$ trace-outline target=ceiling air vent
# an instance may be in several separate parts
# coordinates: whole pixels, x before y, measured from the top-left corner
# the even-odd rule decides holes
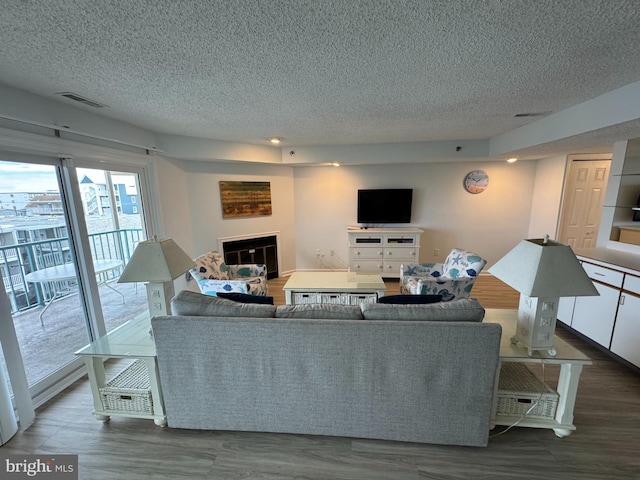
[[[532,117],[545,116],[553,112],[549,111],[546,111],[544,112],[536,112],[520,113],[513,116],[515,117]]]
[[[79,95],[71,92],[60,92],[55,95],[59,95],[80,103],[96,108],[103,108],[107,106],[91,100],[90,100]]]

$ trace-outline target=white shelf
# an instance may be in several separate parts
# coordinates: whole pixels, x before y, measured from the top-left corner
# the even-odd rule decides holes
[[[516,415],[500,415],[496,414],[495,421],[495,425],[508,426],[515,424],[520,427],[537,428],[549,429],[576,430],[575,424],[563,424],[554,419],[549,418],[549,419],[523,417]]]

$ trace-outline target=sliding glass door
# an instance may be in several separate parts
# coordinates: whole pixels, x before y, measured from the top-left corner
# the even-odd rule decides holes
[[[146,291],[143,285],[115,283],[136,246],[141,241],[146,239],[144,214],[143,213],[138,174],[130,172],[83,168],[77,168],[76,171],[91,252],[91,257],[98,280],[99,288],[100,302],[107,332],[127,321],[147,311]]]
[[[90,339],[87,323],[77,290],[78,281],[74,264],[74,257],[69,235],[69,227],[65,213],[56,163],[46,164],[0,161],[0,263],[5,291],[11,304],[14,323],[24,361],[29,386],[35,386],[74,360],[73,352],[84,345]]]
[[[93,339],[147,310],[146,294],[143,287],[133,284],[118,284],[117,280],[137,243],[146,238],[143,198],[140,186],[140,171],[134,168],[120,168],[113,170],[79,167],[80,162],[62,159],[33,159],[6,154],[0,160],[0,267],[6,294],[10,301],[13,319],[32,395],[36,396],[81,366],[74,353]]]

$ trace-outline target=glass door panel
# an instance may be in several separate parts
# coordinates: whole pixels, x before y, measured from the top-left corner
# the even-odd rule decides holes
[[[99,294],[106,330],[109,331],[127,321],[148,311],[146,291],[143,285],[125,283],[118,284],[117,279],[130,258],[135,246],[141,241],[146,239],[144,218],[142,209],[138,175],[135,173],[88,168],[77,168],[77,175],[94,267],[98,280]]]
[[[55,159],[48,165],[14,162],[0,160],[0,263],[5,291],[11,303],[12,314],[20,348],[23,356],[29,385],[35,388],[46,379],[77,360],[73,353],[89,341],[87,317],[78,293],[78,280],[69,235],[68,223],[60,190],[58,172]]]

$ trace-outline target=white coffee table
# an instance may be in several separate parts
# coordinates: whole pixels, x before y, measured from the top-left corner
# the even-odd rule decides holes
[[[313,303],[358,305],[363,302],[375,303],[379,297],[384,295],[386,287],[382,278],[379,274],[352,272],[294,272],[283,288],[287,304],[306,304]]]

